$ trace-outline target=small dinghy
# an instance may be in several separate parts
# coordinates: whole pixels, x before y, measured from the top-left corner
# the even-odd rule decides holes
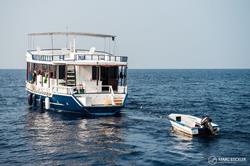
[[[191,136],[201,136],[218,135],[219,130],[219,126],[217,124],[213,123],[212,124],[212,119],[211,119],[207,116],[200,118],[194,116],[182,114],[170,114],[168,117],[173,128],[173,130],[178,132],[178,131],[182,132]]]

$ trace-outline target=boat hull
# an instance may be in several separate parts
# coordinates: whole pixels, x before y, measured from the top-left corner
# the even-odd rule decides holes
[[[176,122],[170,121],[170,122],[172,126],[174,131],[183,133],[183,134],[191,136],[207,136],[212,135],[210,131],[208,129],[204,128],[190,128]]]
[[[197,122],[200,122],[201,119],[193,116],[188,115],[176,114],[170,114],[169,117],[170,122],[172,126],[173,130],[174,131],[185,134],[185,135],[194,136],[208,136],[213,135],[209,129],[208,128],[200,127],[196,127],[195,125],[191,126],[190,124],[187,124],[187,120],[189,119],[191,123],[192,121],[194,125],[196,121]],[[214,128],[218,133],[220,129],[219,128],[217,124],[212,123],[213,128]],[[178,116],[185,120],[183,121],[178,121],[174,118],[176,118],[176,116]]]
[[[83,106],[79,100],[73,95],[61,95],[54,94],[49,98],[50,104],[50,106],[48,110],[56,111],[60,111],[72,113],[75,113],[88,116],[90,115],[99,116],[110,116],[114,115],[119,114],[122,108],[124,108],[124,104],[120,106]],[[30,98],[30,94],[32,96],[33,100],[32,104],[30,104],[30,99],[29,103],[33,108],[37,108],[44,109],[45,103],[45,98],[48,96],[39,95],[41,94],[36,94],[29,92],[29,97],[27,98]]]

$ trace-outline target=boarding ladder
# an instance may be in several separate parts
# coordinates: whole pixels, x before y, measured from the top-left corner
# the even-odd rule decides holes
[[[66,85],[69,86],[76,86],[76,75],[75,66],[71,65],[68,65],[66,68]]]

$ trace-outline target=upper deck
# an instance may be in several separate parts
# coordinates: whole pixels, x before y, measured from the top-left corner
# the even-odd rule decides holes
[[[27,63],[28,62],[38,63],[51,64],[56,64],[61,63],[59,64],[64,64],[93,65],[99,64],[100,65],[127,65],[127,59],[129,59],[125,56],[116,56],[111,54],[107,52],[99,51],[85,50],[77,49],[73,51],[66,49],[52,49],[54,50],[48,49],[44,49],[46,50],[28,50],[26,56]]]
[[[108,40],[109,44],[109,50],[97,51],[95,47],[91,47],[88,51],[88,49],[76,48],[76,36],[82,36],[102,38],[104,39],[104,49],[106,46],[106,39],[112,39],[112,42],[115,42],[115,37],[117,37],[113,35],[97,34],[92,33],[72,32],[47,32],[43,33],[32,33],[28,34],[28,43],[31,43],[33,49],[27,50],[26,57],[26,61],[29,62],[47,64],[60,64],[83,65],[111,65],[126,66],[128,58],[125,56],[121,56],[115,55],[115,49],[111,53],[110,46],[110,40]],[[50,36],[51,47],[42,47],[42,49],[40,45],[34,45],[33,39],[38,36]],[[66,36],[67,42],[68,47],[54,48],[55,44],[54,42],[56,36],[62,36]]]

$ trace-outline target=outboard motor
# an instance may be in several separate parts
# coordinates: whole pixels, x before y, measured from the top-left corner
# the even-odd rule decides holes
[[[212,135],[216,135],[216,132],[213,127],[211,123],[212,122],[212,118],[211,120],[208,116],[204,116],[201,121],[201,125],[208,129],[210,130],[208,131],[210,131]]]

